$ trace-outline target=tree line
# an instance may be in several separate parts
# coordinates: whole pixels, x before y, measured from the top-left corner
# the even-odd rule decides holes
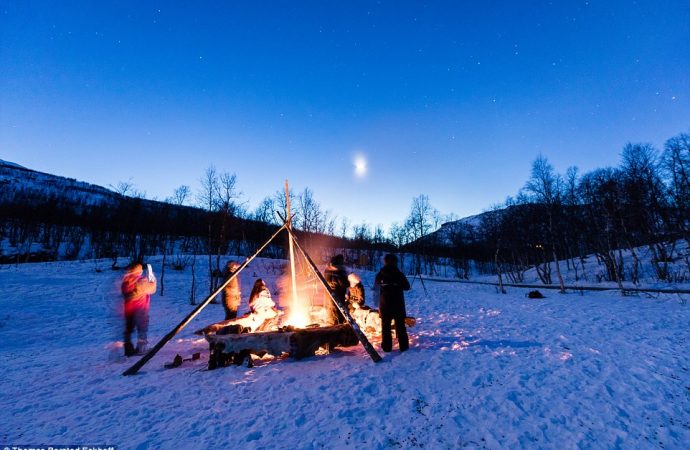
[[[680,134],[668,140],[661,151],[650,144],[626,144],[618,166],[593,170],[582,174],[573,166],[563,174],[557,173],[544,155],[537,156],[525,186],[513,197],[483,213],[472,223],[460,221],[453,215],[443,216],[423,193],[412,199],[408,216],[387,228],[364,222],[352,225],[347,217],[338,217],[321,205],[310,188],[289,193],[293,223],[309,252],[323,263],[334,251],[343,251],[351,264],[373,270],[382,252],[400,252],[403,268],[411,274],[446,275],[469,278],[471,272],[495,273],[500,281],[523,282],[526,271],[534,268],[542,283],[564,285],[562,265],[580,279],[587,255],[593,254],[604,269],[605,281],[639,281],[641,264],[637,248],[648,247],[657,279],[670,282],[687,280],[688,270],[680,271],[670,263],[681,257],[690,271],[688,256],[675,251],[678,241],[690,242],[690,135]],[[179,269],[195,264],[199,254],[207,258],[210,292],[220,283],[223,255],[252,253],[281,224],[287,208],[285,191],[279,190],[263,199],[255,209],[249,209],[238,186],[236,175],[210,166],[201,176],[196,190],[183,184],[163,201],[148,200],[131,182],[120,182],[106,201],[94,204],[88,195],[71,195],[68,182],[62,191],[9,185],[0,190],[0,238],[16,250],[11,254],[0,255],[0,262],[85,258],[142,260],[151,255],[163,255],[167,266]],[[265,252],[268,257],[284,257],[285,243],[279,240]],[[624,250],[632,257],[624,260]]]
[[[648,249],[656,279],[663,282],[687,282],[690,269],[690,256],[676,251],[680,241],[690,245],[690,134],[680,134],[666,141],[662,151],[649,144],[627,144],[623,149],[619,166],[596,169],[582,174],[576,167],[569,167],[564,174],[559,174],[542,154],[532,164],[530,177],[521,191],[483,216],[480,228],[487,249],[493,253],[492,263],[499,280],[505,277],[512,282],[522,282],[526,270],[534,268],[543,284],[557,283],[564,290],[563,266],[572,272],[577,281],[582,275],[587,255],[593,255],[604,269],[603,280],[616,282],[622,290],[622,281],[639,282],[641,268],[640,247]],[[680,261],[682,269],[671,263]],[[631,256],[624,258],[624,252]]]

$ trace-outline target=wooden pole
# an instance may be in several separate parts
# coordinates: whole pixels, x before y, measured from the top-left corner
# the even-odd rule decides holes
[[[291,308],[296,310],[298,300],[295,268],[294,249],[292,235],[290,232],[288,236],[289,246],[290,269],[291,273],[291,283],[292,295]],[[286,178],[285,183],[286,207],[287,217],[287,221],[285,222],[287,229],[291,229],[292,225],[292,221],[288,181]]]
[[[226,280],[202,302],[186,317],[172,330],[165,336],[138,361],[122,374],[126,376],[135,374],[168,342],[178,333],[205,307],[210,303],[212,299],[216,297],[230,281],[237,277],[240,272],[282,231],[287,228],[287,224],[284,224],[251,256],[247,258],[233,274]]]
[[[343,315],[348,323],[352,328],[359,341],[374,362],[379,362],[382,358],[373,347],[354,319],[352,318],[346,305],[342,302],[334,295],[327,282],[313,261],[299,243],[290,227],[286,227],[287,230],[291,237],[294,244],[308,263],[313,272],[320,281],[328,293],[331,299]]]

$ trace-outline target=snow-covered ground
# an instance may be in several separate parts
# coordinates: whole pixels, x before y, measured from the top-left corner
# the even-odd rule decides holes
[[[257,360],[255,368],[235,367],[206,371],[207,345],[191,332],[223,317],[222,305],[212,304],[133,378],[120,375],[135,359],[119,357],[122,321],[119,316],[118,271],[95,272],[93,261],[0,266],[0,445],[107,444],[121,448],[412,448],[688,448],[690,439],[690,306],[682,296],[623,296],[614,292],[559,295],[548,291],[546,300],[530,300],[522,289],[508,289],[508,295],[498,295],[493,287],[426,281],[426,294],[417,280],[408,296],[408,313],[418,318],[418,325],[410,330],[413,341],[409,352],[385,354],[382,362],[374,364],[360,346],[305,360],[275,359]],[[155,295],[152,301],[151,344],[164,335],[192,308],[187,301],[191,273],[167,272],[165,296]],[[255,276],[266,277],[273,288],[277,274],[268,268],[274,261],[261,260],[251,264],[241,277],[245,301]],[[162,367],[178,353],[186,357],[203,350],[202,359],[168,371]],[[373,273],[364,273],[364,284],[371,287]]]
[[[624,288],[637,288],[671,290],[677,289],[686,290],[690,289],[690,269],[687,262],[690,258],[690,249],[684,240],[679,240],[674,243],[665,245],[667,251],[673,255],[673,261],[668,264],[669,279],[665,281],[660,281],[652,262],[653,255],[648,246],[635,247],[635,251],[639,260],[638,271],[638,283],[633,282],[634,259],[630,250],[621,250],[620,252],[624,275],[622,281]],[[584,257],[584,263],[578,258],[574,261],[578,269],[564,260],[558,261],[565,285],[570,286],[618,288],[616,281],[606,281],[606,267],[593,253]],[[542,283],[535,268],[531,267],[524,272],[524,279],[521,284],[529,284],[538,285]],[[497,282],[497,274],[478,274],[474,271],[470,281]],[[552,287],[558,287],[558,280],[555,264],[550,263]],[[436,271],[442,276],[448,278],[453,276],[453,270],[442,266]],[[511,283],[510,279],[504,272],[503,283]]]
[[[653,256],[648,246],[635,247],[635,251],[639,261],[638,276],[640,287],[663,289],[690,289],[690,272],[686,259],[690,253],[687,242],[680,240],[671,245],[665,246],[669,253],[673,250],[674,261],[669,263],[670,281],[659,281],[652,262]],[[606,269],[597,259],[595,255],[589,255],[585,258],[584,267],[579,259],[575,260],[577,271],[572,267],[568,268],[566,261],[559,261],[559,265],[566,284],[575,285],[591,286],[596,285],[614,287],[618,284],[614,281],[606,281]],[[634,262],[631,252],[627,250],[621,250],[624,271],[623,282],[624,287],[637,287],[632,281]],[[540,283],[536,269],[532,268],[525,272],[525,283]],[[555,266],[552,262],[552,281],[555,285],[558,282]]]

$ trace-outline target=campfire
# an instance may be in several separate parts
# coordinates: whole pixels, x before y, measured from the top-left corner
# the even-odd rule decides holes
[[[295,254],[291,252],[292,259],[288,261],[286,273],[278,280],[279,304],[283,306],[284,310],[258,324],[245,317],[213,324],[196,332],[204,335],[210,346],[209,370],[230,365],[252,364],[251,354],[262,356],[267,353],[275,356],[286,355],[298,359],[319,354],[328,354],[335,346],[344,347],[358,345],[358,339],[350,324],[333,324],[328,321],[324,301],[330,301],[326,297],[328,288],[314,274],[304,270],[298,271],[294,260]]]
[[[274,314],[270,321],[263,320],[248,333],[243,333],[245,327],[240,320],[226,321],[211,325],[199,331],[203,333],[209,343],[211,353],[209,368],[227,365],[230,361],[236,364],[245,360],[251,365],[250,353],[261,354],[270,353],[276,355],[287,353],[292,357],[297,359],[313,355],[321,348],[329,349],[338,346],[351,346],[360,343],[374,362],[379,362],[381,358],[353,318],[344,302],[336,297],[330,289],[327,282],[310,256],[299,243],[292,228],[287,181],[286,182],[287,216],[283,218],[283,224],[254,254],[247,258],[231,276],[227,279],[145,355],[131,367],[125,371],[122,375],[132,375],[137,373],[158,351],[178,333],[204,308],[255,258],[283,231],[288,232],[290,276],[290,296],[291,304],[284,323],[281,323],[281,314]],[[326,301],[332,301],[345,319],[345,324],[329,326],[310,326],[314,315],[302,297],[298,293],[297,276],[295,268],[295,256],[296,250],[300,254],[307,267],[324,290]],[[261,328],[273,329],[275,325],[275,331],[267,331]]]

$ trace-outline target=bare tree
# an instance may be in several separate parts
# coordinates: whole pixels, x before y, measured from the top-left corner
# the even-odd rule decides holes
[[[169,202],[176,205],[184,205],[191,196],[191,190],[189,186],[185,185],[181,185],[173,191],[173,196],[169,198]]]
[[[407,231],[406,227],[402,225],[398,222],[393,222],[390,227],[389,232],[389,236],[392,243],[399,249],[400,249],[409,242],[409,234]]]
[[[440,214],[430,203],[428,196],[424,195],[420,195],[412,200],[410,213],[405,223],[407,230],[414,245],[415,263],[415,274],[422,273],[422,261],[427,262],[426,255],[428,246],[428,242],[425,238],[434,228],[440,221]]]
[[[413,240],[417,240],[422,238],[431,232],[439,212],[431,206],[428,196],[424,195],[420,195],[413,199],[409,216],[406,222],[410,231]]]
[[[642,233],[642,241],[646,242],[653,256],[652,263],[656,271],[658,279],[662,281],[670,281],[670,272],[669,263],[673,258],[676,242],[675,238],[667,233],[670,227],[672,220],[668,213],[669,209],[667,203],[666,188],[663,183],[658,163],[659,157],[657,150],[650,144],[628,144],[623,148],[621,170],[623,185],[623,201],[626,206],[626,218],[622,220],[624,236],[632,253],[637,268],[639,261],[633,247],[632,242],[634,238],[628,230],[628,224]]]
[[[114,186],[109,184],[109,187],[120,195],[125,196],[142,199],[146,197],[146,192],[138,190],[131,179],[127,181],[120,181]]]
[[[662,158],[662,167],[668,181],[669,191],[675,217],[674,223],[677,230],[690,246],[690,134],[683,133],[670,139],[666,142]]]
[[[283,217],[287,219],[287,202],[284,190],[278,190],[274,195],[274,204],[277,210]],[[293,227],[301,229],[301,216],[299,208],[291,207],[291,214],[293,215],[292,222]],[[296,204],[297,197],[292,188],[289,188],[289,197],[291,206]]]
[[[305,188],[303,192],[298,197],[298,211],[300,212],[301,218],[300,228],[304,231],[314,233],[321,232],[323,229],[322,223],[323,219],[323,214],[319,203],[314,198],[313,193],[310,188]]]
[[[276,211],[276,207],[275,200],[270,197],[265,197],[253,213],[252,218],[257,221],[272,224],[278,224],[278,220],[275,213]]]
[[[392,244],[398,249],[400,265],[400,269],[404,270],[404,256],[402,252],[403,246],[409,242],[409,234],[406,227],[398,222],[393,222],[390,227],[388,232],[389,238]]]
[[[215,275],[213,284],[214,290],[220,280],[220,258],[229,245],[230,240],[230,229],[234,220],[238,215],[240,208],[238,200],[241,195],[236,186],[237,179],[235,174],[223,173],[218,177],[217,209],[216,207],[219,225],[215,249],[216,262],[215,269],[211,272]]]
[[[574,166],[570,166],[566,171],[563,193],[563,201],[567,220],[563,221],[562,233],[567,255],[566,263],[574,269],[575,281],[579,281],[580,275],[579,276],[578,258],[584,274],[584,256],[580,252],[582,247],[576,244],[582,240],[581,233],[584,228],[581,222],[581,214],[578,213],[581,206],[578,193],[579,169]]]
[[[115,186],[111,185],[109,185],[113,190],[121,195],[125,196],[129,194],[133,189],[134,191],[134,183],[130,180],[126,181],[119,181]]]
[[[306,233],[313,233],[334,235],[336,226],[335,223],[335,218],[330,211],[323,209],[320,204],[315,198],[311,189],[305,188],[303,192],[297,197],[297,209],[298,215],[301,219],[299,224],[299,228]]]
[[[344,217],[340,220],[340,225],[339,230],[341,238],[346,239],[348,235],[348,233],[350,229],[350,222],[348,218]]]
[[[532,194],[537,202],[545,206],[548,222],[548,236],[550,243],[550,248],[559,281],[560,292],[564,294],[565,290],[564,280],[561,273],[556,251],[556,235],[554,215],[557,213],[561,202],[561,193],[562,181],[559,175],[555,173],[554,169],[543,155],[539,155],[533,163],[532,168],[531,176],[526,185],[525,189]]]
[[[363,243],[371,241],[372,237],[371,226],[364,222],[353,226],[354,240],[358,241]]]
[[[329,209],[324,212],[324,217],[323,221],[324,227],[324,233],[333,236],[336,234],[336,228],[337,216],[333,215]]]
[[[504,213],[500,205],[493,205],[487,214],[483,215],[481,220],[480,227],[482,233],[491,244],[494,250],[493,257],[493,261],[494,269],[497,274],[499,293],[506,294],[503,284],[503,280],[502,267],[500,261],[500,255],[503,245],[504,237],[503,235],[504,229],[503,225]]]
[[[161,239],[162,261],[161,272],[159,279],[160,291],[160,295],[164,297],[165,289],[165,273],[168,253],[172,253],[175,251],[176,243],[176,239],[174,235],[163,235]],[[166,202],[174,205],[183,206],[190,195],[190,186],[182,185],[174,190],[172,197],[167,198]],[[178,261],[183,260],[178,257]]]
[[[213,236],[213,213],[216,209],[218,202],[219,181],[217,171],[214,166],[209,166],[204,173],[200,181],[201,187],[197,195],[197,199],[198,203],[202,209],[206,210],[207,216],[207,225],[208,229],[206,250],[208,258],[209,282],[209,293],[212,293],[214,289],[214,280],[212,260]]]

